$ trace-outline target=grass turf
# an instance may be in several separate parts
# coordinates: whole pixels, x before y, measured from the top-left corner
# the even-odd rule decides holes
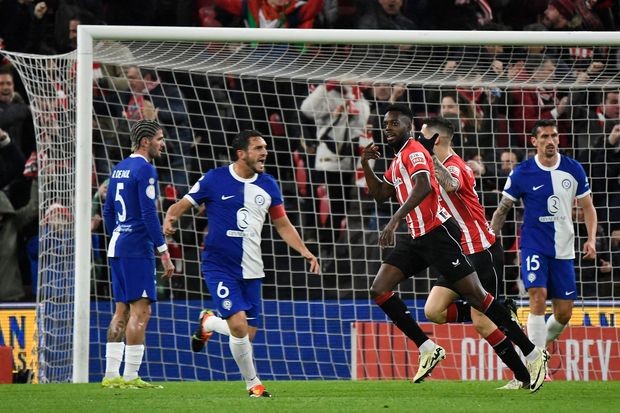
[[[164,389],[104,389],[97,383],[86,384],[0,385],[0,410],[4,412],[134,412],[250,412],[254,413],[269,412],[317,413],[324,412],[434,412],[485,412],[518,413],[585,411],[590,412],[618,412],[620,408],[620,382],[572,382],[558,381],[547,383],[535,395],[526,390],[508,391],[495,390],[505,382],[478,382],[436,381],[430,380],[420,385],[405,381],[287,381],[265,382],[266,388],[275,396],[271,399],[249,399],[242,382],[163,382]]]

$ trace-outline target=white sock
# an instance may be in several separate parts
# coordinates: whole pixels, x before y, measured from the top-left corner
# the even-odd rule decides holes
[[[545,348],[546,346],[547,328],[545,322],[545,315],[535,315],[531,313],[528,315],[527,328],[528,336],[534,345],[541,348]]]
[[[105,355],[106,361],[105,378],[110,379],[116,378],[120,376],[120,366],[122,361],[125,348],[125,343],[121,342],[106,342],[106,353]]]
[[[548,319],[546,323],[546,327],[547,331],[546,340],[547,343],[551,342],[558,338],[568,325],[562,324],[556,320],[554,315],[552,314]]]
[[[227,321],[219,317],[215,316],[211,316],[206,318],[205,322],[203,324],[203,328],[207,331],[212,331],[229,336],[231,335],[229,327]]]
[[[421,345],[419,349],[420,353],[427,353],[432,352],[435,348],[436,345],[435,342],[430,339],[428,339]]]
[[[229,346],[234,359],[237,364],[244,379],[247,385],[251,383],[260,384],[260,380],[258,380],[254,364],[253,357],[252,345],[249,339],[249,335],[247,335],[242,338],[238,338],[231,335],[229,338]],[[253,387],[251,386],[247,388]]]
[[[129,381],[134,379],[138,377],[138,371],[141,364],[145,348],[145,345],[127,345],[125,348],[125,365],[123,377],[124,381]]]

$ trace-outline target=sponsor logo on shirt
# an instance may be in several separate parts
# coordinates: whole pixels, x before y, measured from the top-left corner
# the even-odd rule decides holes
[[[411,161],[414,166],[418,164],[426,164],[426,160],[423,153],[421,152],[412,152],[409,156],[410,161]]]

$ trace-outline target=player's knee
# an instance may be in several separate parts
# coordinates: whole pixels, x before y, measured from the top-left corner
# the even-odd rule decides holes
[[[370,291],[370,295],[373,300],[389,291],[389,290],[386,289],[378,285],[374,284],[370,287],[369,293]]]
[[[430,306],[425,306],[424,311],[426,318],[430,321],[437,324],[442,324],[446,323],[447,319],[446,317],[447,315],[445,310],[442,311],[437,308]]]
[[[572,311],[568,311],[570,312],[561,312],[554,314],[556,321],[560,323],[565,325],[568,324],[572,316]]]

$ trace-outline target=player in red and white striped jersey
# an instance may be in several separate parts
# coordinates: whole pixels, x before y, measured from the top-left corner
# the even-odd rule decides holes
[[[490,228],[475,189],[475,178],[472,170],[451,148],[454,126],[445,118],[435,117],[426,120],[421,130],[420,140],[438,135],[434,145],[431,149],[434,153],[432,157],[441,191],[440,203],[455,218],[461,230],[461,246],[471,262],[484,288],[498,298],[503,279],[504,253],[501,245]],[[496,325],[479,311],[460,301],[456,301],[460,296],[441,274],[432,289],[425,306],[425,314],[428,319],[436,323],[471,321],[479,334],[486,340],[515,375],[515,380],[501,388],[506,389],[519,389],[531,381],[527,369],[519,357],[510,341]]]
[[[395,196],[401,206],[380,233],[379,243],[382,248],[394,244],[395,231],[402,218],[406,219],[411,236],[399,241],[383,262],[370,289],[371,296],[397,327],[416,343],[420,351],[419,368],[413,382],[420,383],[446,355],[444,349],[429,339],[412,317],[404,302],[394,294],[393,289],[401,282],[433,265],[468,302],[502,328],[514,343],[520,347],[528,362],[528,370],[531,376],[530,389],[533,393],[542,386],[547,369],[548,353],[543,349],[536,348],[523,332],[517,322],[511,319],[510,313],[483,288],[477,275],[460,246],[461,233],[458,225],[439,204],[439,191],[431,158],[427,148],[432,149],[435,140],[416,141],[410,137],[413,121],[411,110],[404,105],[392,105],[387,108],[383,123],[385,138],[396,154],[382,181],[369,166],[369,160],[380,158],[379,147],[373,143],[364,148],[361,161],[370,195],[379,203]]]

